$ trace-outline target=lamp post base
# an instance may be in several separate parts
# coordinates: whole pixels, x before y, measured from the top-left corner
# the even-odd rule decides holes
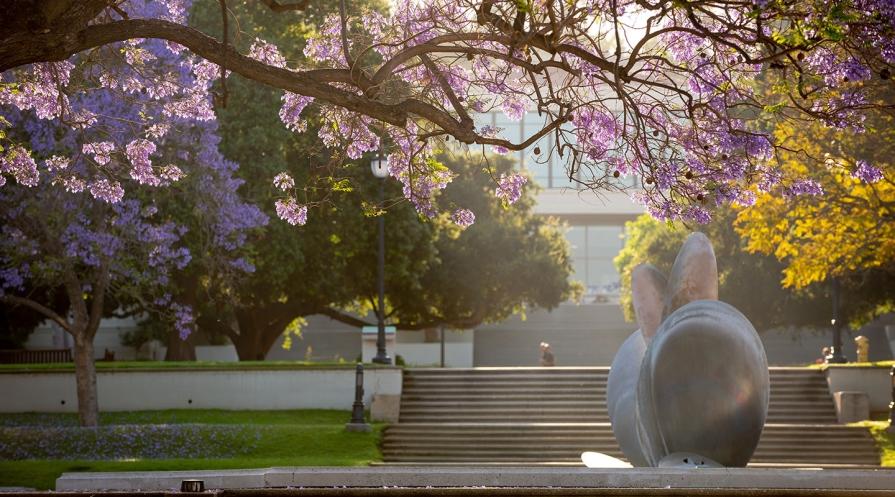
[[[372,429],[370,424],[366,423],[347,423],[345,426],[346,431],[353,432],[371,432]]]
[[[372,358],[370,362],[377,364],[384,364],[391,365],[392,363],[392,358],[386,354],[384,355],[378,355]]]

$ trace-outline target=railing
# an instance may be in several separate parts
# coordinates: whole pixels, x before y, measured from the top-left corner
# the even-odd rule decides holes
[[[0,364],[19,364],[42,363],[61,363],[72,362],[72,355],[70,349],[49,349],[27,350],[0,350]]]

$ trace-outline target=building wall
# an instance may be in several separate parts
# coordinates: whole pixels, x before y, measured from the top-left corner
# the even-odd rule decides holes
[[[525,320],[515,316],[501,323],[479,327],[476,331],[474,349],[474,366],[537,366],[540,358],[539,345],[542,341],[551,344],[557,366],[608,366],[623,341],[636,329],[636,325],[624,322],[620,306],[613,304],[563,304],[549,312],[541,310],[528,313]]]
[[[361,345],[360,330],[325,316],[314,315],[306,318],[308,324],[303,327],[301,337],[293,337],[291,348],[287,350],[283,348],[284,337],[279,338],[266,356],[266,360],[298,360],[337,361],[341,359],[353,363],[361,354]]]
[[[94,341],[95,359],[102,359],[107,351],[111,352],[116,360],[132,360],[136,358],[136,352],[133,347],[125,346],[121,342],[124,335],[135,330],[137,326],[134,319],[107,318],[102,320]],[[74,344],[72,337],[56,324],[46,320],[34,330],[24,345],[25,349],[61,349],[72,348]]]

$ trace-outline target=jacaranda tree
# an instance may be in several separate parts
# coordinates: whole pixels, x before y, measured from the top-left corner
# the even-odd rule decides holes
[[[430,160],[443,141],[452,138],[466,146],[518,151],[551,134],[553,147],[539,152],[564,157],[570,174],[591,188],[608,187],[612,175],[638,174],[647,186],[638,196],[658,218],[707,221],[712,206],[733,201],[749,203],[754,195],[748,185],[792,195],[812,190],[810,179],[787,176],[775,161],[782,149],[767,124],[805,119],[844,129],[861,130],[864,110],[876,105],[865,97],[874,85],[888,84],[895,55],[895,7],[887,0],[858,0],[787,2],[776,0],[575,0],[467,0],[397,1],[389,13],[364,12],[362,23],[351,22],[345,0],[339,0],[339,14],[326,17],[305,49],[308,60],[298,64],[283,57],[277,47],[258,38],[247,54],[232,48],[226,0],[221,0],[222,26],[212,34],[184,26],[186,7],[182,0],[145,1],[159,8],[146,12],[114,0],[13,0],[3,4],[0,34],[0,68],[11,87],[1,98],[5,104],[37,111],[42,118],[65,119],[81,129],[91,129],[91,119],[67,112],[66,100],[84,87],[103,86],[177,98],[166,110],[169,115],[211,115],[211,101],[204,84],[180,87],[164,75],[137,70],[145,63],[145,45],[161,39],[172,52],[186,50],[203,59],[193,66],[194,76],[204,81],[232,73],[285,91],[280,116],[288,128],[302,133],[305,107],[314,104],[327,125],[319,127],[320,141],[352,159],[389,141],[390,174],[404,184],[406,196],[426,215],[435,215],[434,196],[452,176]],[[541,128],[518,142],[477,121],[479,114],[499,109],[512,119],[534,112],[542,122]],[[309,215],[298,186],[284,180],[277,213],[292,224],[302,224]],[[38,173],[26,149],[4,161],[3,172],[23,179]],[[314,1],[261,1],[281,15],[299,16]],[[523,180],[511,175],[495,180],[506,198],[514,197]],[[70,78],[71,57],[77,53],[84,77]],[[98,167],[86,171],[83,180],[95,183]],[[134,125],[147,127],[157,123],[139,119]],[[215,98],[225,104],[225,85]],[[103,154],[121,151],[98,149]]]
[[[59,93],[35,105],[22,103],[40,89],[30,83],[4,85],[4,97],[16,103],[2,108],[11,146],[4,151],[3,166],[15,180],[0,189],[0,302],[21,306],[42,314],[73,336],[80,423],[92,427],[98,422],[93,340],[110,299],[134,310],[159,313],[185,337],[193,330],[194,313],[184,289],[173,283],[180,273],[200,266],[210,285],[254,270],[240,251],[248,232],[268,220],[256,207],[244,203],[235,192],[241,182],[231,176],[236,166],[221,156],[210,109],[206,115],[178,100],[178,92],[203,86],[194,76],[191,59],[167,49],[162,42],[153,41],[140,48],[122,48],[120,56],[131,61],[132,78],[163,75],[167,86],[149,91],[134,79],[88,88],[70,96]],[[70,81],[87,81],[96,70],[85,53],[73,63],[41,66],[46,78],[64,77]],[[33,288],[64,289],[68,312],[61,315],[29,290]],[[192,211],[191,224],[172,221],[175,206]],[[45,158],[38,167],[32,155]],[[153,11],[149,4],[134,12]],[[115,65],[116,60],[105,60],[102,64]],[[124,199],[124,186],[130,195]]]

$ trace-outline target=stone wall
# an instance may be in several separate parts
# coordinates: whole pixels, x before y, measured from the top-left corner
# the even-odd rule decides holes
[[[123,411],[197,408],[202,409],[256,410],[271,409],[350,409],[354,400],[355,366],[342,368],[303,368],[299,369],[249,368],[187,368],[99,371],[97,375],[99,406],[101,411]],[[77,401],[74,372],[66,371],[0,372],[0,412],[77,412]],[[371,368],[366,370],[364,379],[365,401],[368,406],[374,394],[401,395],[402,370],[398,368]]]

